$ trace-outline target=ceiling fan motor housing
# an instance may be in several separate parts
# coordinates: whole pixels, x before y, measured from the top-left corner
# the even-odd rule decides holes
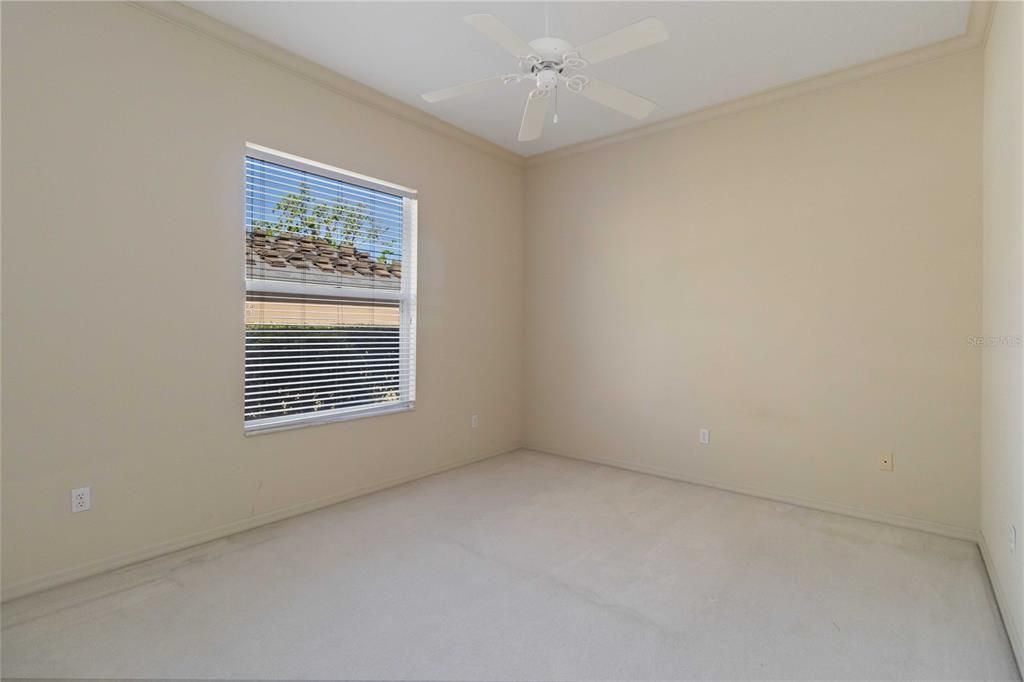
[[[573,50],[572,45],[565,40],[551,37],[544,37],[533,40],[529,44],[542,59],[542,61],[560,62],[563,56]]]

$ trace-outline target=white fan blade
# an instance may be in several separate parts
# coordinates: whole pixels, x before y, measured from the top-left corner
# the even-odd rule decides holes
[[[576,48],[577,54],[589,63],[596,63],[656,44],[665,40],[669,37],[667,26],[660,19],[652,17],[640,21],[586,43]]]
[[[520,141],[528,141],[538,139],[541,135],[545,120],[549,97],[539,95],[535,89],[529,94],[524,112],[518,139]]]
[[[486,89],[495,85],[500,84],[503,80],[502,75],[450,87],[423,94],[422,98],[428,102],[433,103],[445,100],[476,91]]]
[[[591,78],[579,93],[583,96],[593,101],[638,119],[646,118],[656,107],[655,103],[610,84]]]
[[[474,14],[464,17],[464,21],[512,54],[517,57],[524,57],[535,53],[534,49],[502,22],[494,16],[489,14]]]

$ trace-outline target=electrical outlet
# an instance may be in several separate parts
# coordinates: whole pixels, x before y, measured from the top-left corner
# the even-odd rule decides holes
[[[1015,526],[1011,524],[1009,531],[1009,547],[1011,555],[1015,553],[1016,545],[1016,535],[1017,535]]]
[[[75,513],[87,511],[91,508],[91,493],[89,487],[75,488],[71,492],[71,512]]]
[[[470,424],[471,422],[471,428],[476,429],[478,428],[479,424],[479,419],[478,415],[473,414],[471,417]]]
[[[709,429],[703,428],[699,430],[699,443],[705,445],[710,444],[710,433]]]
[[[894,471],[894,458],[892,453],[885,453],[880,456],[879,463],[879,469],[883,471]]]

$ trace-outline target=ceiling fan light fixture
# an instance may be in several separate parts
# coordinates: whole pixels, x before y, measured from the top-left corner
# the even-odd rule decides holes
[[[554,90],[557,86],[559,78],[558,72],[553,69],[547,68],[540,71],[536,74],[536,81],[537,89],[543,92],[548,92]]]

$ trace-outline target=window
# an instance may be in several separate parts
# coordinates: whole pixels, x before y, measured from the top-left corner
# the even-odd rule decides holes
[[[245,237],[246,271],[244,421],[246,432],[272,430],[411,409],[415,400],[415,336],[416,192],[249,144],[245,161]]]

